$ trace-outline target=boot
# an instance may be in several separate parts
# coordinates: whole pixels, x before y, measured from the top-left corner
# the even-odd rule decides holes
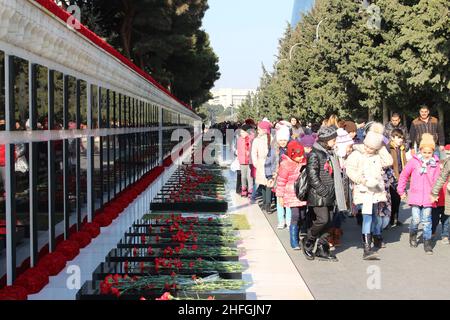
[[[417,231],[413,231],[415,232],[410,232],[410,240],[409,238],[410,245],[412,248],[416,248],[418,247],[417,236]]]
[[[381,235],[374,235],[373,238],[374,247],[379,249],[384,248],[386,248],[386,246]]]
[[[302,244],[303,252],[306,258],[306,259],[311,261],[315,259],[314,250],[316,239],[312,237],[308,237],[304,238],[304,243]]]
[[[316,258],[322,261],[324,261],[337,262],[338,260],[336,256],[330,252],[330,248],[328,242],[324,239],[321,240],[319,244],[316,253]]]
[[[299,241],[299,226],[297,225],[290,225],[290,229],[289,227],[290,233],[290,240],[291,248],[295,250],[300,250]]]
[[[376,253],[371,250],[371,247],[372,239],[370,234],[363,234],[362,236],[364,253],[363,254],[363,260],[378,260],[378,257]]]
[[[433,255],[433,253],[432,240],[425,240],[424,243],[424,249],[427,255]]]

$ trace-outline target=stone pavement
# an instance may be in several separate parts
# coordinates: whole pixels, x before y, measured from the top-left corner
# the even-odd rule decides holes
[[[400,215],[400,220],[406,223],[402,226],[384,231],[384,237],[388,247],[379,251],[380,261],[362,261],[361,230],[354,218],[347,218],[343,225],[344,235],[342,239],[342,247],[336,249],[335,253],[340,262],[307,261],[302,252],[291,250],[289,242],[289,229],[277,230],[277,220],[276,213],[265,216],[280,239],[299,272],[305,280],[315,299],[321,300],[336,299],[364,300],[393,299],[407,300],[430,299],[450,299],[450,292],[448,288],[450,281],[450,246],[442,244],[439,237],[434,249],[434,256],[427,256],[424,252],[422,242],[417,249],[410,248],[408,227],[410,219],[410,210],[405,204]]]

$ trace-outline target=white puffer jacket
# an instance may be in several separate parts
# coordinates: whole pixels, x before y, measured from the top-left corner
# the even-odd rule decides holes
[[[354,145],[354,151],[351,153],[346,162],[346,172],[348,176],[354,184],[353,193],[353,201],[355,205],[363,204],[366,200],[368,195],[370,195],[372,199],[372,203],[385,202],[387,201],[387,195],[385,189],[385,185],[383,177],[384,168],[394,165],[392,157],[384,146],[380,150],[378,153],[371,155],[366,154],[364,150],[364,145]],[[365,184],[362,183],[366,180]]]

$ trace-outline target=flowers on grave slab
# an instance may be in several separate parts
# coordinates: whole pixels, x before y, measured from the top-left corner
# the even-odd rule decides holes
[[[199,293],[206,292],[218,292],[243,290],[248,283],[241,280],[228,280],[220,278],[217,274],[204,278],[184,276],[175,275],[165,276],[145,276],[134,279],[118,276],[120,277],[109,275],[100,283],[100,293],[104,295],[114,295],[118,297],[128,294],[134,294],[139,293],[144,294],[146,290],[158,291],[162,290],[166,291],[165,295],[166,299],[170,293],[177,291],[186,292],[195,292]],[[209,296],[208,299],[214,299],[214,296]]]

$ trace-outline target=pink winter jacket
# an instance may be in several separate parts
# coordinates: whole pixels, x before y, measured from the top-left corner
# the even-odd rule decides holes
[[[308,204],[305,202],[301,202],[296,196],[294,188],[295,183],[300,174],[300,171],[303,166],[306,165],[306,158],[302,163],[298,163],[292,160],[288,157],[286,155],[282,155],[282,161],[279,167],[278,175],[276,183],[276,196],[282,198],[284,202],[284,207],[290,208],[297,207],[302,207]]]
[[[403,170],[399,178],[398,186],[397,190],[399,195],[403,195],[405,193],[406,185],[411,177],[410,188],[408,195],[408,204],[412,206],[436,207],[437,203],[431,203],[430,197],[432,193],[432,190],[440,174],[439,158],[435,156],[436,163],[436,167],[427,166],[427,174],[421,174],[421,169],[422,161],[415,155],[408,163]]]
[[[248,136],[244,138],[240,137],[237,140],[237,153],[239,164],[243,165],[247,165],[250,164],[251,152],[251,148],[254,136],[252,135],[248,135]]]

